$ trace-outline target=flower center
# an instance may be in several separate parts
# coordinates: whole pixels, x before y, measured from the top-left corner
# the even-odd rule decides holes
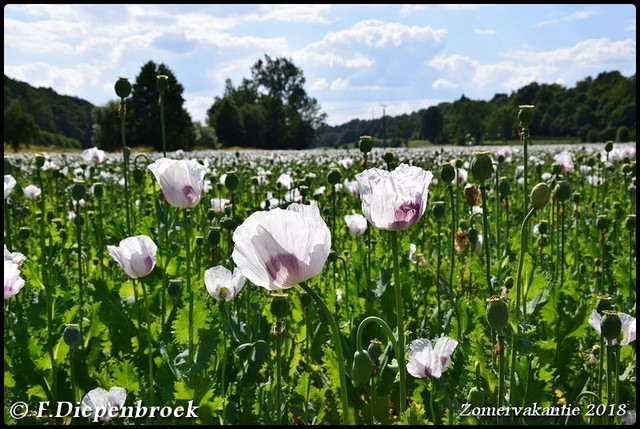
[[[268,262],[267,260],[266,267],[269,275],[275,284],[279,286],[289,286],[292,281],[296,278],[300,269],[299,259],[294,255],[290,253],[281,253],[271,257]]]
[[[419,216],[420,206],[417,202],[412,200],[412,201],[405,202],[396,208],[394,212],[394,221],[391,225],[391,230],[400,230],[405,229],[415,224]]]
[[[197,194],[194,188],[190,185],[185,185],[182,190],[184,194],[192,203],[196,201],[197,197]]]

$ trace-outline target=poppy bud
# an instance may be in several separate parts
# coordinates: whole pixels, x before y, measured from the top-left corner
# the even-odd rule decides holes
[[[352,371],[353,379],[356,385],[366,385],[370,379],[373,367],[373,363],[371,358],[367,350],[358,350],[354,353],[354,357]]]
[[[234,219],[226,216],[221,219],[220,224],[221,224],[223,228],[230,230],[235,230],[235,229],[238,225],[237,221]]]
[[[43,166],[45,162],[45,157],[43,154],[39,153],[35,155],[36,166],[39,168],[43,167]]]
[[[95,197],[99,200],[100,200],[103,198],[104,190],[103,184],[100,182],[96,182],[94,185],[93,189]]]
[[[328,256],[327,260],[330,262],[334,262],[338,260],[339,255],[338,254],[335,250],[331,250],[328,255]]]
[[[300,296],[300,300],[302,305],[305,307],[309,306],[311,302],[311,296],[306,292],[302,292]]]
[[[271,297],[270,310],[272,315],[276,317],[279,321],[287,315],[289,308],[288,295],[284,294],[273,294]]]
[[[336,169],[332,169],[327,175],[327,182],[333,186],[340,182],[341,178],[341,176],[340,171]]]
[[[72,351],[75,347],[80,341],[81,337],[78,325],[74,324],[67,324],[63,332],[63,338],[65,342],[70,348]]]
[[[497,332],[498,336],[504,336],[504,328],[507,326],[509,314],[508,306],[499,295],[494,295],[486,300],[488,303],[486,310],[486,315],[491,327]]]
[[[376,339],[372,339],[374,340],[371,340],[369,345],[367,349],[367,351],[372,361],[372,362],[376,362],[382,354],[382,351],[381,342]]]
[[[538,210],[542,209],[546,206],[549,201],[551,194],[551,189],[546,183],[542,182],[534,186],[531,192],[530,198],[532,207]]]
[[[226,174],[225,181],[225,186],[230,192],[234,192],[237,188],[239,184],[239,179],[235,172],[230,172]]]
[[[558,175],[562,173],[562,168],[561,164],[557,162],[553,162],[551,166],[552,168],[552,172],[554,175]]]
[[[599,231],[604,232],[607,230],[608,224],[608,220],[606,216],[604,215],[598,215],[596,219],[596,226]]]
[[[538,228],[538,230],[539,234],[543,235],[547,234],[548,230],[548,222],[544,220],[543,220],[539,223]]]
[[[169,281],[168,286],[168,292],[169,296],[173,299],[177,299],[180,293],[180,287],[179,280],[175,279],[173,279]]]
[[[455,161],[455,166],[458,170],[459,169],[463,167],[463,160],[459,158],[456,158]]]
[[[372,149],[372,140],[370,136],[361,136],[359,142],[359,148],[361,152],[365,154],[370,152]]]
[[[481,183],[485,182],[485,181],[490,179],[493,175],[493,162],[488,152],[484,151],[485,152],[477,152],[475,157],[473,158],[471,166],[471,171],[474,178]]]
[[[445,209],[444,202],[440,201],[435,201],[432,206],[432,214],[433,214],[436,221],[440,221],[445,215]]]
[[[572,196],[573,197],[572,200],[574,204],[578,204],[580,203],[581,195],[579,192],[574,192]]]
[[[520,105],[518,115],[518,123],[520,127],[524,128],[528,128],[531,124],[533,120],[534,109],[534,105]]]
[[[566,182],[562,181],[557,183],[554,189],[556,196],[557,200],[561,202],[566,201],[570,198],[571,198],[571,186]]]
[[[144,171],[139,168],[135,168],[133,172],[133,177],[134,181],[136,184],[140,184],[143,182],[144,178]]]
[[[479,408],[483,406],[485,401],[485,391],[481,388],[474,387],[471,388],[467,397],[467,401],[471,406],[473,408]]]
[[[121,77],[120,77],[116,83],[115,86],[115,91],[118,96],[123,99],[127,97],[131,94],[131,85],[127,78]]]
[[[441,179],[446,183],[452,182],[455,178],[455,169],[450,163],[446,163],[441,166]]]
[[[475,245],[477,243],[478,237],[478,230],[473,227],[469,229],[467,235],[470,242]]]
[[[74,218],[73,220],[75,225],[78,227],[82,227],[84,224],[84,218],[81,214],[77,214]]]
[[[615,340],[620,335],[622,328],[622,323],[617,311],[609,310],[605,310],[601,319],[600,324],[601,332],[602,336],[611,341]]]
[[[509,195],[510,191],[510,183],[508,179],[504,177],[500,179],[499,186],[499,193],[501,198],[505,198]]]
[[[505,278],[504,285],[506,288],[510,290],[513,286],[514,284],[514,280],[512,276],[509,276]]]
[[[627,215],[625,222],[625,227],[629,230],[635,229],[636,225],[636,215],[634,214],[629,214],[631,215]]]

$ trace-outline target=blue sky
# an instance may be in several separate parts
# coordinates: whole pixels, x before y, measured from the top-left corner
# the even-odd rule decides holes
[[[185,107],[195,121],[203,121],[216,96],[222,96],[227,77],[237,86],[243,78],[251,78],[251,67],[266,55],[287,58],[303,71],[306,92],[318,101],[329,125],[339,125],[354,119],[380,118],[383,104],[388,115],[397,116],[465,96],[477,100],[489,100],[497,93],[508,94],[530,83],[558,83],[568,88],[589,76],[616,70],[628,77],[636,73],[636,10],[633,4],[436,5],[432,4],[392,5],[388,4],[236,5],[142,4],[52,5],[9,4],[4,7],[4,74],[37,87],[49,87],[61,94],[79,97],[99,106],[115,99],[114,84],[121,75],[133,81],[148,60],[167,65],[184,88]]]

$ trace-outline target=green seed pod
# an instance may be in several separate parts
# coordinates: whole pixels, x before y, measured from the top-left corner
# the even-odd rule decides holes
[[[80,342],[81,338],[80,331],[78,325],[74,324],[67,324],[63,332],[63,338],[65,342],[70,348],[72,350],[74,350],[76,345]]]
[[[464,164],[462,159],[460,158],[456,158],[455,161],[455,167],[458,169],[462,168]]]
[[[525,128],[529,127],[533,121],[534,107],[533,105],[520,105],[518,115],[518,123],[520,127]]]
[[[369,136],[361,136],[359,142],[359,149],[363,154],[369,153],[372,149],[372,138]]]
[[[617,311],[609,310],[605,310],[601,319],[600,324],[601,332],[602,336],[611,341],[617,339],[621,332],[622,328],[622,323]]]
[[[271,297],[270,310],[272,315],[276,317],[276,319],[280,320],[284,318],[287,314],[289,310],[289,306],[288,295],[284,294],[273,294]]]
[[[571,194],[572,190],[570,185],[566,182],[565,181],[561,181],[556,184],[554,190],[556,197],[556,199],[561,202],[569,200],[570,197],[571,199]]]
[[[443,201],[435,201],[432,206],[432,214],[433,214],[436,221],[440,221],[445,215],[445,206]]]
[[[561,174],[562,172],[562,168],[561,164],[557,162],[553,162],[551,166],[552,168],[552,174],[557,175]]]
[[[382,350],[381,343],[380,341],[376,339],[372,339],[367,349],[367,351],[372,361],[373,362],[377,362],[380,357],[382,354]]]
[[[166,75],[157,75],[156,87],[159,92],[162,93],[166,92],[166,91],[168,87],[168,76]]]
[[[120,77],[116,83],[115,86],[115,91],[118,96],[122,99],[126,98],[127,97],[131,94],[131,85],[127,78],[123,77]]]
[[[234,192],[238,187],[239,183],[239,179],[235,172],[228,172],[225,178],[225,186],[230,192]]]
[[[494,295],[486,300],[488,303],[486,310],[486,315],[491,327],[497,332],[498,336],[504,336],[504,330],[508,322],[509,312],[507,304],[504,301],[499,295]]]
[[[506,277],[504,282],[504,286],[509,290],[513,287],[514,283],[514,280],[512,276],[507,276],[509,277]]]
[[[339,183],[341,179],[341,175],[339,170],[335,169],[331,169],[327,175],[327,182],[333,186]]]
[[[353,379],[356,385],[361,386],[367,385],[371,377],[373,367],[373,363],[371,358],[367,350],[358,350],[354,353],[354,357],[352,370]]]
[[[607,230],[608,226],[608,220],[606,216],[604,215],[598,215],[596,219],[596,227],[599,231],[604,232]]]
[[[144,172],[143,170],[139,168],[135,168],[133,171],[133,178],[135,183],[138,184],[142,184],[144,179]]]
[[[602,316],[604,311],[613,310],[614,308],[612,297],[605,295],[603,296],[599,296],[598,300],[596,304],[596,309],[598,313]]]
[[[572,195],[572,200],[574,204],[579,204],[581,199],[581,194],[578,192],[574,192]]]
[[[175,279],[171,279],[168,284],[168,292],[169,296],[173,299],[177,299],[179,297],[180,293],[180,284],[179,280]]]
[[[237,221],[234,219],[226,216],[221,219],[220,223],[222,226],[224,228],[231,231],[235,229],[238,225]]]
[[[542,182],[534,186],[531,192],[530,196],[531,204],[535,209],[540,210],[544,208],[550,200],[551,194],[551,189],[546,183]]]
[[[204,237],[200,235],[198,236],[196,236],[196,246],[201,247],[204,243]]]
[[[471,164],[471,172],[475,180],[479,181],[481,183],[491,179],[494,171],[492,159],[487,151],[477,152],[474,157]]]
[[[332,263],[337,261],[339,257],[338,253],[334,250],[330,250],[327,260]]]
[[[548,230],[548,223],[546,220],[542,220],[538,225],[538,230],[539,234],[543,235],[547,234]]]
[[[304,307],[308,307],[310,304],[312,299],[310,295],[306,292],[302,292],[300,295],[300,299],[301,303]]]
[[[471,406],[473,408],[479,408],[484,406],[485,398],[485,391],[481,388],[474,387],[471,388],[467,397],[467,401]]]
[[[441,166],[441,178],[444,183],[448,183],[452,182],[455,178],[455,168],[450,163],[446,163]]]
[[[36,153],[35,159],[36,167],[38,168],[42,168],[45,162],[45,157],[43,154],[39,153],[37,155]]]
[[[31,227],[21,226],[18,231],[18,238],[21,240],[27,240],[31,234]]]
[[[626,229],[631,230],[636,228],[636,216],[635,214],[631,214],[626,216],[625,225]]]
[[[104,193],[104,187],[102,182],[96,182],[93,187],[93,191],[95,196],[97,200],[102,200]]]
[[[510,193],[510,183],[508,179],[504,177],[503,176],[500,180],[499,185],[499,194],[501,198],[506,198]]]
[[[388,164],[391,164],[394,160],[394,156],[392,152],[386,151],[388,152],[385,152],[383,157],[384,161]]]
[[[77,214],[74,218],[73,220],[75,225],[78,227],[82,227],[84,224],[84,216],[83,218],[82,214]]]
[[[74,185],[73,185],[71,190],[72,196],[74,200],[79,201],[85,197],[86,193],[86,188],[83,180],[74,180]]]
[[[612,151],[613,147],[613,141],[610,141],[610,140],[605,143],[605,147],[604,148],[607,153],[610,153]]]

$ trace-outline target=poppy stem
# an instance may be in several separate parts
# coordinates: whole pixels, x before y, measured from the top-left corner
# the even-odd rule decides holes
[[[487,206],[486,201],[487,197],[486,192],[486,187],[483,182],[480,187],[482,202],[483,231],[483,246],[485,251],[486,271],[486,275],[487,287],[490,295],[493,295],[493,290],[491,282],[490,269],[491,264],[490,259],[489,227],[488,223]]]
[[[300,285],[314,300],[320,309],[324,314],[331,327],[335,343],[335,348],[337,355],[337,359],[339,367],[340,381],[341,385],[340,389],[343,414],[342,418],[343,424],[351,424],[351,420],[349,412],[347,392],[346,373],[345,362],[339,328],[333,315],[325,303],[319,295],[304,282],[301,282]]]
[[[193,292],[191,288],[191,254],[190,250],[191,236],[190,213],[190,209],[185,209],[184,213],[186,240],[186,275],[187,291],[189,303],[189,309],[188,313],[189,319],[188,348],[189,362],[193,364],[193,309],[194,303],[193,296]]]
[[[405,348],[405,339],[403,321],[404,323],[403,310],[403,304],[402,289],[400,279],[398,255],[398,235],[397,231],[390,231],[392,246],[393,257],[394,285],[396,304],[398,339],[397,338],[398,346],[397,355],[399,378],[400,382],[399,389],[400,405],[399,414],[401,417],[404,412],[406,403],[406,381],[405,358],[404,354]]]
[[[142,287],[145,312],[146,323],[147,331],[147,344],[148,364],[149,400],[153,403],[154,393],[154,385],[153,368],[152,345],[151,328],[149,312],[150,301],[147,295],[145,286],[144,282],[140,277],[139,281]]]

